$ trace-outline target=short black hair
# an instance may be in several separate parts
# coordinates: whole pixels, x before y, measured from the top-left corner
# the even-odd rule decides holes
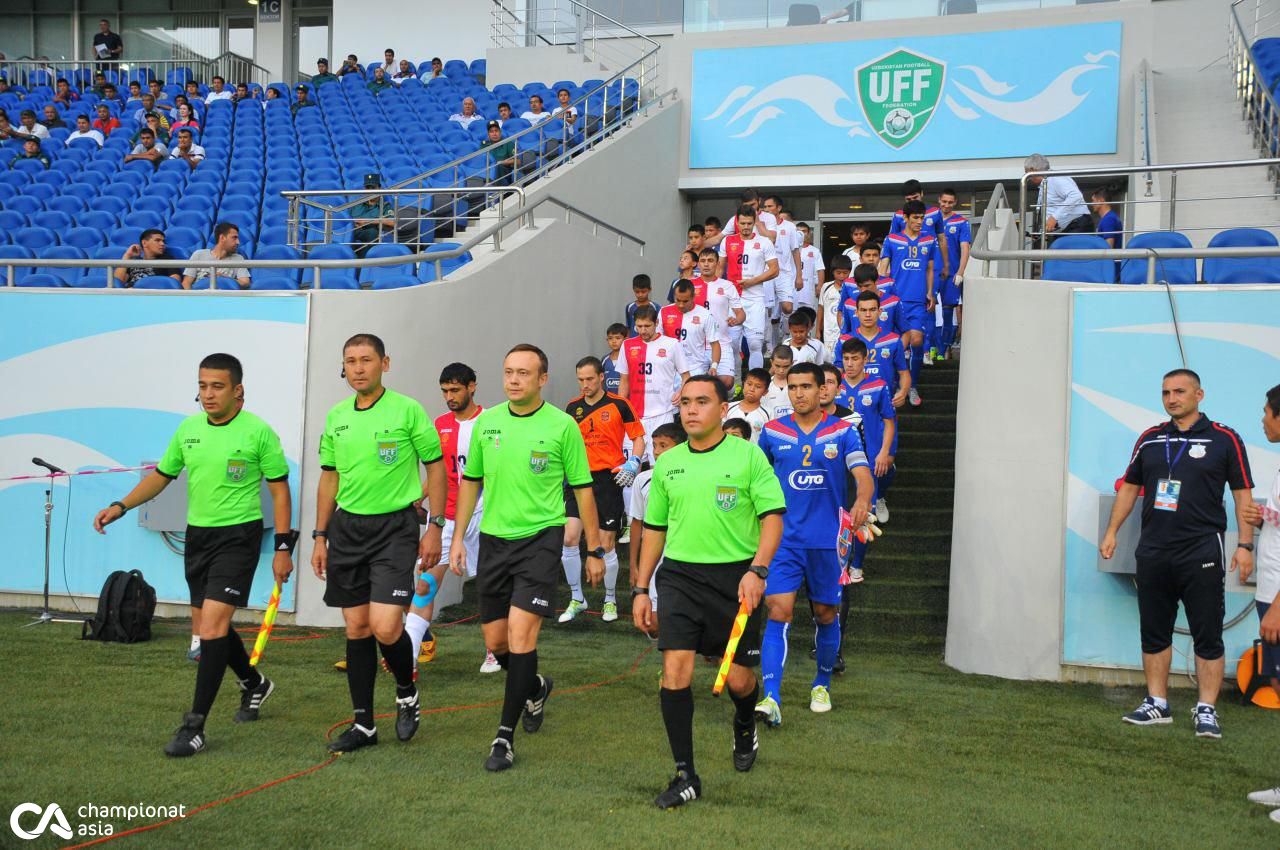
[[[465,386],[477,382],[476,372],[469,366],[460,362],[454,362],[445,366],[440,373],[439,381],[440,385],[455,383]]]
[[[758,193],[753,189],[748,188],[743,190],[740,194],[740,200],[744,203],[757,200],[758,198]]]
[[[683,384],[684,388],[693,383],[707,383],[712,385],[715,391],[715,395],[719,402],[724,403],[728,403],[728,388],[716,377],[709,374],[700,374],[690,376]]]
[[[880,254],[882,247],[879,242],[869,241],[864,243],[859,252],[859,256],[869,250],[873,250]]]
[[[786,343],[775,346],[770,355],[770,360],[777,360],[794,361],[795,356],[789,344],[784,344]]]
[[[638,322],[642,320],[652,321],[656,324],[658,320],[658,312],[656,308],[653,304],[646,304],[638,307],[635,312],[632,322]]]
[[[704,225],[694,223],[689,225],[688,232],[695,232],[700,235],[705,235],[705,229]]]
[[[853,271],[852,275],[856,284],[867,282],[874,282],[878,280],[879,276],[878,270],[874,265],[867,263],[860,263]]]
[[[56,85],[62,85],[64,84],[69,86],[68,80],[64,78],[58,78],[56,81]]]
[[[560,87],[562,88],[557,89],[557,96],[561,93],[570,94],[569,90],[564,87]]]
[[[902,193],[904,197],[908,195],[914,194],[919,192],[923,193],[923,187],[919,180],[913,178],[904,182],[902,188]]]
[[[1184,376],[1191,378],[1198,386],[1201,382],[1200,376],[1194,371],[1188,368],[1179,368],[1167,372],[1163,377],[1164,380],[1174,377]]]
[[[597,357],[589,355],[580,359],[575,366],[575,371],[585,367],[592,367],[597,374],[603,374],[604,370],[602,361]]]
[[[220,75],[214,75],[211,77],[211,81],[217,81],[225,83],[225,78]],[[130,83],[135,82],[134,80]]]
[[[1280,416],[1280,383],[1267,391],[1266,396],[1266,403],[1273,416]]]
[[[738,209],[736,215],[740,217],[745,216],[754,219],[757,215],[756,210],[749,205],[743,204]]]
[[[843,375],[842,370],[833,363],[827,363],[821,364],[824,374],[834,375],[837,379],[837,382]]]
[[[711,226],[717,229],[723,229],[723,224],[720,218],[713,216],[709,216],[705,219],[704,226]]]
[[[367,333],[357,333],[351,337],[343,344],[343,353],[350,347],[361,345],[367,345],[373,348],[379,357],[386,357],[386,351],[385,346],[381,338],[373,334]]]
[[[653,440],[661,438],[669,439],[678,444],[685,442],[687,439],[687,434],[678,422],[668,422],[660,425],[654,429],[651,436]]]
[[[615,322],[609,325],[606,329],[606,337],[616,335],[628,336],[630,332],[629,331],[625,324]]]
[[[874,300],[877,304],[880,304],[881,298],[878,291],[874,289],[860,291],[855,300],[856,303],[860,303],[866,301],[870,301]]]
[[[771,377],[768,371],[761,367],[756,367],[748,370],[745,376],[744,381],[748,379],[754,378],[760,381],[767,387],[771,381]]]
[[[904,203],[902,209],[902,214],[904,218],[914,215],[925,215],[926,208],[923,202],[918,200],[911,200]]]
[[[142,231],[139,238],[139,241],[144,241],[157,235],[164,236],[163,230],[156,228],[149,228]]]
[[[765,201],[773,201],[781,209],[784,205],[783,199],[779,195],[771,194],[765,197]]]
[[[674,293],[681,294],[692,294],[696,291],[692,282],[685,279],[679,279],[674,286]],[[684,252],[688,254],[693,252]]]
[[[954,188],[950,187],[944,187],[939,193],[939,197],[946,195],[949,195],[958,199],[958,194]]]
[[[732,417],[722,422],[722,429],[726,431],[734,431],[745,439],[750,439],[752,431],[751,427],[748,421],[739,417]],[[657,436],[656,428],[653,436]]]
[[[853,261],[847,256],[842,254],[833,258],[831,265],[832,271],[839,270],[844,270],[851,273],[853,267]]]
[[[233,385],[241,385],[243,378],[243,368],[240,360],[231,354],[225,353],[213,353],[203,358],[199,365],[199,369],[218,370],[224,370],[230,373]]]
[[[154,131],[147,127],[143,127],[139,132],[139,138],[144,136],[148,136],[154,138]]]
[[[718,259],[719,256],[717,248],[705,247],[699,253],[699,259],[700,259],[709,255],[714,259]]]
[[[811,326],[810,320],[807,314],[802,310],[796,310],[788,317],[788,326],[803,326],[807,328]]]
[[[841,355],[854,354],[859,354],[864,357],[868,354],[868,349],[865,341],[856,336],[852,336],[841,344]]]
[[[817,319],[817,313],[815,309],[806,305],[803,305],[795,308],[793,315],[802,314],[806,316],[811,328],[816,325]]]
[[[218,223],[215,227],[214,232],[215,241],[219,240],[225,235],[233,231],[239,232],[238,225],[232,222],[223,221]]]
[[[808,375],[814,379],[815,385],[820,387],[825,381],[822,367],[816,363],[808,362],[804,362],[792,366],[787,373],[788,377],[795,375]]]
[[[521,343],[514,346],[508,351],[506,357],[514,353],[526,352],[535,354],[539,361],[541,373],[546,375],[549,371],[549,362],[547,356],[543,350],[533,344],[525,343]]]
[[[639,289],[646,290],[652,289],[652,284],[648,274],[638,274],[633,277],[632,286],[633,290]]]
[[[851,234],[860,231],[870,234],[870,228],[865,222],[854,222],[851,226],[850,230]]]
[[[500,110],[505,106],[509,111],[511,108],[510,103],[503,101],[499,103],[497,108]]]

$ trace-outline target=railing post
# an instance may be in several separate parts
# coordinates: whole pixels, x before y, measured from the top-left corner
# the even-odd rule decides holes
[[[299,241],[300,219],[300,198],[296,195],[291,195],[289,199],[289,228],[288,237],[290,246],[296,250],[300,249]]]
[[[1176,214],[1177,192],[1177,171],[1170,171],[1170,188],[1169,211],[1169,221],[1168,230],[1176,230]]]
[[[1146,285],[1154,285],[1156,282],[1156,254],[1154,249],[1148,249],[1146,276]]]
[[[314,268],[314,274],[312,288],[317,290],[321,289],[321,281],[322,269],[319,265]]]

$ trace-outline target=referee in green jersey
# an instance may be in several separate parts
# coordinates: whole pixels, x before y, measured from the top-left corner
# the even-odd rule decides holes
[[[552,615],[561,567],[561,546],[566,520],[563,482],[567,480],[574,493],[590,550],[585,570],[592,585],[597,586],[604,571],[597,510],[592,491],[592,478],[582,433],[572,416],[544,402],[540,393],[548,378],[548,358],[537,346],[522,344],[513,347],[504,360],[504,390],[509,402],[484,410],[475,422],[456,504],[455,528],[468,526],[483,486],[484,500],[476,574],[482,627],[486,645],[508,674],[499,728],[484,767],[491,771],[505,770],[514,763],[513,740],[517,719],[527,733],[537,732],[542,725],[546,701],[552,691],[552,678],[538,674],[537,637],[544,618]],[[452,572],[463,575],[466,557],[463,535],[454,535],[449,556]]]
[[[245,646],[230,621],[236,608],[246,606],[260,555],[264,530],[260,491],[264,477],[272,499],[275,537],[272,567],[276,582],[286,583],[293,569],[291,556],[298,536],[291,528],[291,501],[288,483],[288,465],[277,434],[263,420],[245,410],[242,363],[231,354],[217,353],[207,356],[199,363],[197,400],[204,410],[182,421],[158,465],[127,495],[96,514],[93,527],[100,533],[130,510],[154,498],[186,468],[188,475],[188,511],[184,563],[194,617],[198,611],[202,644],[192,708],[165,749],[167,756],[192,756],[207,747],[204,725],[228,666],[236,676],[242,692],[235,722],[257,721],[262,703],[274,692],[274,683],[250,665]]]
[[[416,580],[415,559],[428,569],[439,561],[446,494],[446,476],[438,434],[420,403],[383,386],[382,376],[391,367],[382,339],[370,334],[356,334],[343,345],[343,374],[356,395],[335,405],[327,415],[319,450],[322,472],[318,488],[312,569],[326,584],[325,603],[342,609],[347,636],[346,661],[353,712],[353,724],[329,745],[330,752],[349,752],[377,743],[373,705],[378,649],[396,680],[397,738],[410,741],[419,726],[420,706],[411,641],[402,626]],[[429,505],[439,513],[431,518],[421,541],[415,504],[423,498],[417,463],[426,464]]]
[[[760,661],[760,605],[768,569],[782,536],[785,501],[781,486],[763,452],[750,441],[727,438],[720,424],[727,413],[727,389],[715,376],[699,375],[686,380],[679,397],[680,418],[689,440],[665,452],[653,468],[636,586],[632,587],[634,623],[640,630],[651,634],[655,616],[647,587],[661,556],[663,565],[657,576],[659,650],[663,652],[663,683],[660,693],[661,709],[676,767],[676,776],[654,802],[663,810],[697,800],[702,793],[693,758],[693,697],[690,685],[696,656],[722,656],[741,602],[752,612],[728,675],[727,686],[735,706],[733,727],[734,767],[741,772],[752,769],[757,747],[754,709],[759,690],[754,668]]]

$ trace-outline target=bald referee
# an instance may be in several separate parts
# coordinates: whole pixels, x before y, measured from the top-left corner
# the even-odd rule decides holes
[[[530,735],[540,729],[553,682],[538,672],[537,638],[544,619],[553,614],[561,567],[561,547],[566,519],[563,481],[573,490],[590,550],[585,569],[592,586],[598,585],[604,571],[598,519],[585,443],[577,423],[570,415],[544,402],[541,393],[549,374],[546,354],[531,344],[518,344],[504,358],[503,387],[509,401],[484,411],[476,418],[456,505],[455,528],[467,527],[483,488],[484,508],[480,526],[479,557],[476,574],[482,630],[487,647],[507,674],[500,724],[484,767],[490,771],[507,770],[514,762],[513,737],[517,720]],[[462,576],[466,566],[466,549],[462,535],[454,535],[449,556],[452,572]]]
[[[415,559],[429,568],[439,562],[447,478],[439,436],[421,404],[384,386],[382,378],[391,365],[382,340],[371,334],[356,334],[343,345],[342,372],[356,396],[337,403],[327,415],[319,449],[322,472],[318,488],[312,567],[317,577],[326,582],[325,604],[342,609],[346,629],[348,682],[353,708],[353,724],[329,745],[330,752],[349,752],[378,743],[373,704],[379,649],[396,681],[396,737],[407,743],[419,726],[420,706],[411,641],[402,625],[415,585]],[[421,541],[415,504],[423,497],[418,461],[426,465],[429,505],[441,514],[430,521]]]
[[[703,790],[694,766],[692,676],[696,655],[722,656],[741,602],[752,612],[726,683],[736,709],[733,724],[734,767],[739,771],[750,771],[757,755],[755,707],[760,689],[753,669],[760,661],[760,605],[771,562],[782,538],[785,501],[781,486],[763,452],[751,441],[728,438],[720,425],[727,412],[727,389],[713,375],[698,375],[686,380],[679,397],[680,418],[689,440],[663,453],[652,473],[637,582],[632,589],[634,623],[648,635],[657,619],[659,648],[663,653],[663,685],[660,691],[661,709],[677,774],[654,802],[664,810],[698,799]],[[663,561],[657,576],[657,593],[661,606],[656,619],[647,587],[661,556]]]
[[[189,757],[207,747],[204,725],[228,667],[236,676],[243,694],[235,722],[256,721],[263,703],[274,692],[274,684],[251,665],[244,644],[230,622],[236,608],[246,606],[260,556],[263,530],[260,488],[264,478],[272,498],[275,533],[273,571],[276,582],[286,583],[294,567],[291,558],[298,532],[290,530],[292,506],[288,484],[288,465],[277,435],[266,422],[244,410],[243,370],[240,361],[230,354],[216,352],[199,363],[197,400],[204,410],[182,421],[157,467],[128,494],[98,513],[93,526],[100,533],[130,510],[158,496],[184,469],[188,471],[188,509],[184,563],[194,617],[198,612],[202,645],[191,711],[164,750],[169,757]]]

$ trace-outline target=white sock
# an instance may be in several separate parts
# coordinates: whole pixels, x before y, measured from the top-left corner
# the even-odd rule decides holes
[[[1206,703],[1202,701],[1198,701],[1196,707],[1197,711],[1203,708],[1214,709],[1214,705],[1210,703]]]
[[[606,551],[603,558],[605,569],[604,579],[605,587],[605,602],[616,602],[615,592],[619,570],[619,561],[616,549]]]
[[[567,582],[571,590],[573,600],[580,602],[585,602],[581,585],[582,564],[580,552],[578,546],[562,546],[562,561]]]
[[[429,621],[412,612],[406,616],[405,630],[411,639],[412,649],[412,657],[416,663],[424,636],[429,627]]]
[[[1166,698],[1154,697],[1153,695],[1151,698],[1157,707],[1164,709],[1168,709],[1168,702]]]
[[[192,635],[189,650],[191,651],[198,650],[201,645],[201,638],[197,635]]]

